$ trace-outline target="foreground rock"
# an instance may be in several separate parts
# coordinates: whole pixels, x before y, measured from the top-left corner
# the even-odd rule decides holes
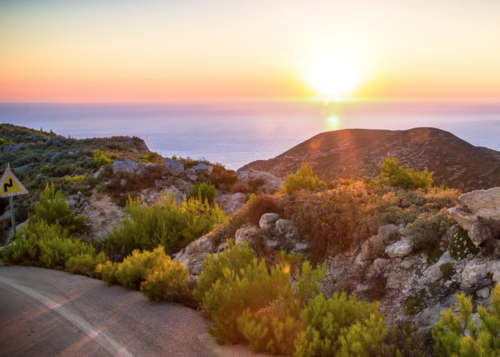
[[[447,210],[463,229],[469,231],[469,236],[475,245],[478,246],[485,241],[491,239],[497,239],[500,232],[500,187],[496,187],[488,190],[482,190],[474,191],[461,195],[458,200],[460,205]]]
[[[282,179],[276,177],[269,173],[260,171],[254,171],[251,170],[247,171],[241,171],[237,172],[238,181],[248,189],[251,190],[255,187],[257,194],[271,194],[280,191],[283,181]]]
[[[246,203],[246,195],[242,193],[235,193],[233,194],[223,194],[216,197],[215,201],[219,204],[226,214],[233,214],[243,208]]]

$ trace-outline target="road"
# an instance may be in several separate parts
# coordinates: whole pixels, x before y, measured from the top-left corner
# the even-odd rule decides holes
[[[109,287],[101,281],[63,272],[32,267],[10,266],[0,266],[0,356],[16,357],[43,356],[148,356],[190,357],[217,356],[256,356],[244,345],[218,346],[207,332],[209,322],[191,308],[163,303],[150,303],[140,292],[127,290],[118,286]]]

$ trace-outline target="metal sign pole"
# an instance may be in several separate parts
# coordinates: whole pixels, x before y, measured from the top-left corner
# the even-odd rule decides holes
[[[16,233],[16,229],[15,214],[13,198],[12,196],[10,197],[9,198],[10,207],[12,226],[12,236],[11,238],[15,237]]]

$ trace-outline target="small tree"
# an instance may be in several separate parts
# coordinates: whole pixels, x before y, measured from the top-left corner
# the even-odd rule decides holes
[[[56,191],[53,181],[51,184],[47,184],[45,190],[40,193],[39,200],[35,205],[35,214],[29,217],[30,221],[37,222],[43,219],[48,225],[58,224],[64,228],[68,229],[69,233],[73,233],[83,231],[87,228],[85,224],[86,220],[85,216],[81,216],[75,217],[75,214],[69,207],[65,197],[60,191]]]
[[[431,186],[433,182],[432,173],[429,173],[426,169],[422,171],[416,171],[409,167],[404,169],[399,166],[399,159],[393,156],[389,153],[387,157],[383,159],[380,167],[381,171],[381,178],[387,180],[390,185],[393,186],[405,188],[427,188]]]
[[[436,323],[436,327],[431,333],[435,343],[434,349],[438,356],[477,357],[496,356],[500,356],[500,286],[496,285],[492,292],[492,296],[491,305],[486,309],[480,306],[477,308],[480,322],[478,329],[472,318],[472,296],[466,297],[464,291],[457,295],[457,302],[458,312],[455,314],[451,308],[444,312],[440,321]]]
[[[303,162],[300,169],[294,174],[288,175],[283,182],[281,192],[289,195],[299,190],[303,189],[307,189],[313,191],[317,189],[321,186],[321,182],[317,175],[315,175],[311,167],[305,162]]]

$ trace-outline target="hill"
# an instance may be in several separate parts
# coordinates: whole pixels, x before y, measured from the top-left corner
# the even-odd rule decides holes
[[[310,164],[321,179],[327,181],[342,178],[360,179],[364,177],[379,177],[379,167],[383,157],[390,153],[399,159],[402,166],[409,166],[417,170],[426,168],[433,173],[435,185],[445,185],[465,191],[500,186],[500,152],[472,145],[448,132],[434,128],[415,128],[408,130],[399,131],[358,129],[347,129],[319,134],[272,159],[255,161],[246,165],[237,171],[241,171],[250,169],[268,172],[279,177],[283,177],[298,170],[304,161]]]

